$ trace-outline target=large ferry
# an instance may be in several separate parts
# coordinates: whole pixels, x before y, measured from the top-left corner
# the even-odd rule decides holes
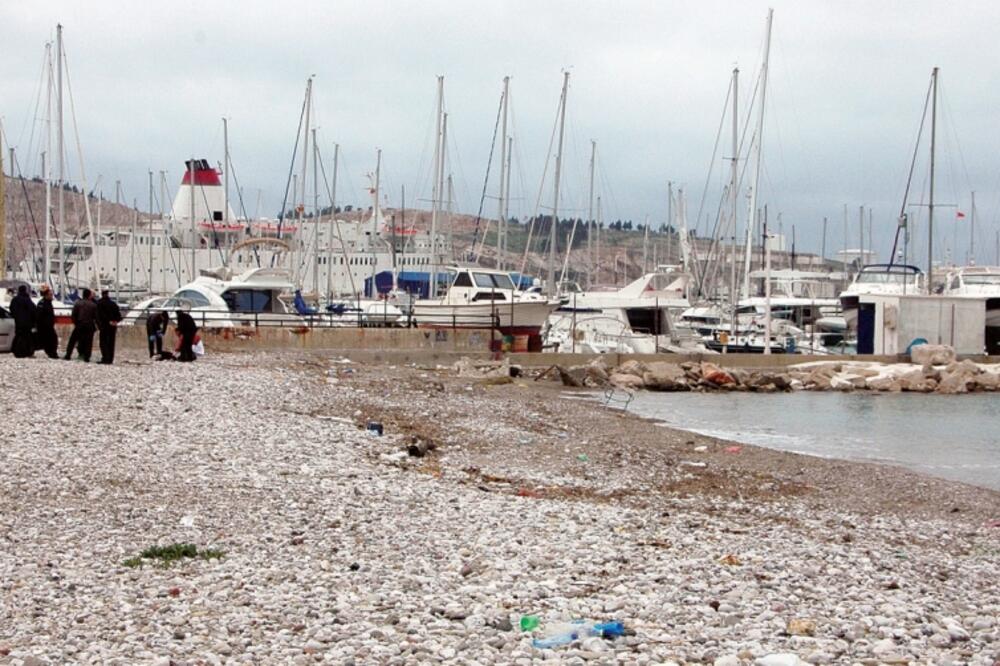
[[[445,266],[453,259],[447,236],[438,234],[433,260],[431,234],[387,221],[374,195],[370,219],[361,221],[336,220],[334,215],[280,220],[239,218],[229,208],[219,172],[204,159],[189,161],[169,215],[139,221],[132,227],[99,228],[50,240],[48,248],[52,273],[45,278],[44,257],[27,258],[19,267],[18,277],[35,282],[50,282],[66,293],[95,285],[112,290],[119,299],[130,303],[152,294],[168,295],[205,273],[223,267],[237,274],[258,268],[282,267],[287,268],[296,287],[325,303],[363,294],[366,282],[382,271],[429,272],[432,265]]]

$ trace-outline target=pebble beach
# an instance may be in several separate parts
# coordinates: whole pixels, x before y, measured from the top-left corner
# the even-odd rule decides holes
[[[676,430],[603,407],[589,393],[567,396],[561,387],[521,378],[506,382],[459,376],[450,369],[358,364],[325,353],[240,353],[212,355],[192,364],[155,363],[125,351],[115,366],[0,356],[0,391],[5,413],[0,449],[0,664],[537,664],[761,664],[960,664],[995,666],[1000,658],[1000,493],[880,465],[828,460],[744,446]],[[576,620],[625,623],[624,637],[589,636],[549,650],[532,646],[549,628]],[[203,554],[166,563],[142,555],[149,547],[190,543]],[[538,618],[537,629],[521,631],[523,617]],[[381,436],[365,428],[373,420],[383,425]]]

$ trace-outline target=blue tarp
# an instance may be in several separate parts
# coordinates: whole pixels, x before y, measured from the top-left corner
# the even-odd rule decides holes
[[[430,272],[403,271],[398,274],[397,283],[399,290],[412,294],[420,298],[429,298]],[[391,271],[383,271],[375,274],[375,285],[379,294],[386,294],[392,290],[393,282]],[[449,284],[450,275],[446,270],[437,274],[438,287],[445,287]],[[366,297],[374,297],[372,289],[372,278],[365,278],[364,291]]]

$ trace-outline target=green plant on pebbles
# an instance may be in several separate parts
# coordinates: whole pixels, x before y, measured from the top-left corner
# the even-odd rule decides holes
[[[176,561],[187,558],[192,559],[196,558],[205,560],[220,559],[225,555],[224,551],[213,549],[199,550],[194,544],[174,543],[164,546],[155,545],[145,549],[137,556],[124,560],[122,565],[132,568],[140,567],[148,560],[154,560],[161,566],[167,567]]]

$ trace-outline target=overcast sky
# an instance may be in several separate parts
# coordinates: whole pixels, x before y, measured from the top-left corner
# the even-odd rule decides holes
[[[395,206],[405,185],[408,205],[429,199],[436,74],[445,75],[445,105],[449,115],[449,171],[454,174],[457,210],[477,212],[504,74],[511,76],[515,153],[512,214],[534,213],[564,69],[571,71],[561,214],[586,216],[589,141],[598,141],[599,186],[607,219],[666,220],[667,181],[686,189],[692,227],[708,181],[707,212],[718,207],[729,148],[717,155],[710,182],[713,149],[733,66],[741,68],[741,105],[745,110],[759,67],[768,5],[776,8],[759,200],[789,236],[795,224],[800,250],[820,250],[822,218],[829,217],[828,254],[844,245],[843,206],[849,205],[850,247],[858,246],[858,207],[864,203],[874,211],[875,246],[884,260],[889,249],[932,66],[941,67],[936,200],[956,204],[968,215],[970,190],[977,191],[979,261],[994,261],[1000,192],[1000,66],[993,56],[1000,33],[1000,4],[983,2],[537,2],[341,2],[50,2],[0,3],[5,55],[0,61],[0,115],[25,171],[40,171],[36,111],[45,43],[62,22],[79,134],[89,183],[100,175],[106,197],[120,178],[128,198],[147,206],[147,170],[169,172],[171,199],[189,155],[223,161],[222,116],[229,117],[234,169],[253,215],[260,191],[261,214],[276,215],[283,195],[306,79],[315,74],[315,117],[328,174],[335,141],[343,146],[338,202],[366,204],[364,173],[374,169],[376,148],[383,149],[383,189]],[[936,245],[948,252],[958,231],[957,255],[963,261],[969,244],[969,217],[957,224],[953,207],[937,214]],[[927,149],[922,149],[911,201],[927,200]],[[926,226],[919,220],[914,248],[924,253]],[[75,147],[70,151],[73,179],[80,179]],[[545,187],[541,213],[551,206],[551,187]],[[488,198],[486,212],[494,215],[496,203]]]

